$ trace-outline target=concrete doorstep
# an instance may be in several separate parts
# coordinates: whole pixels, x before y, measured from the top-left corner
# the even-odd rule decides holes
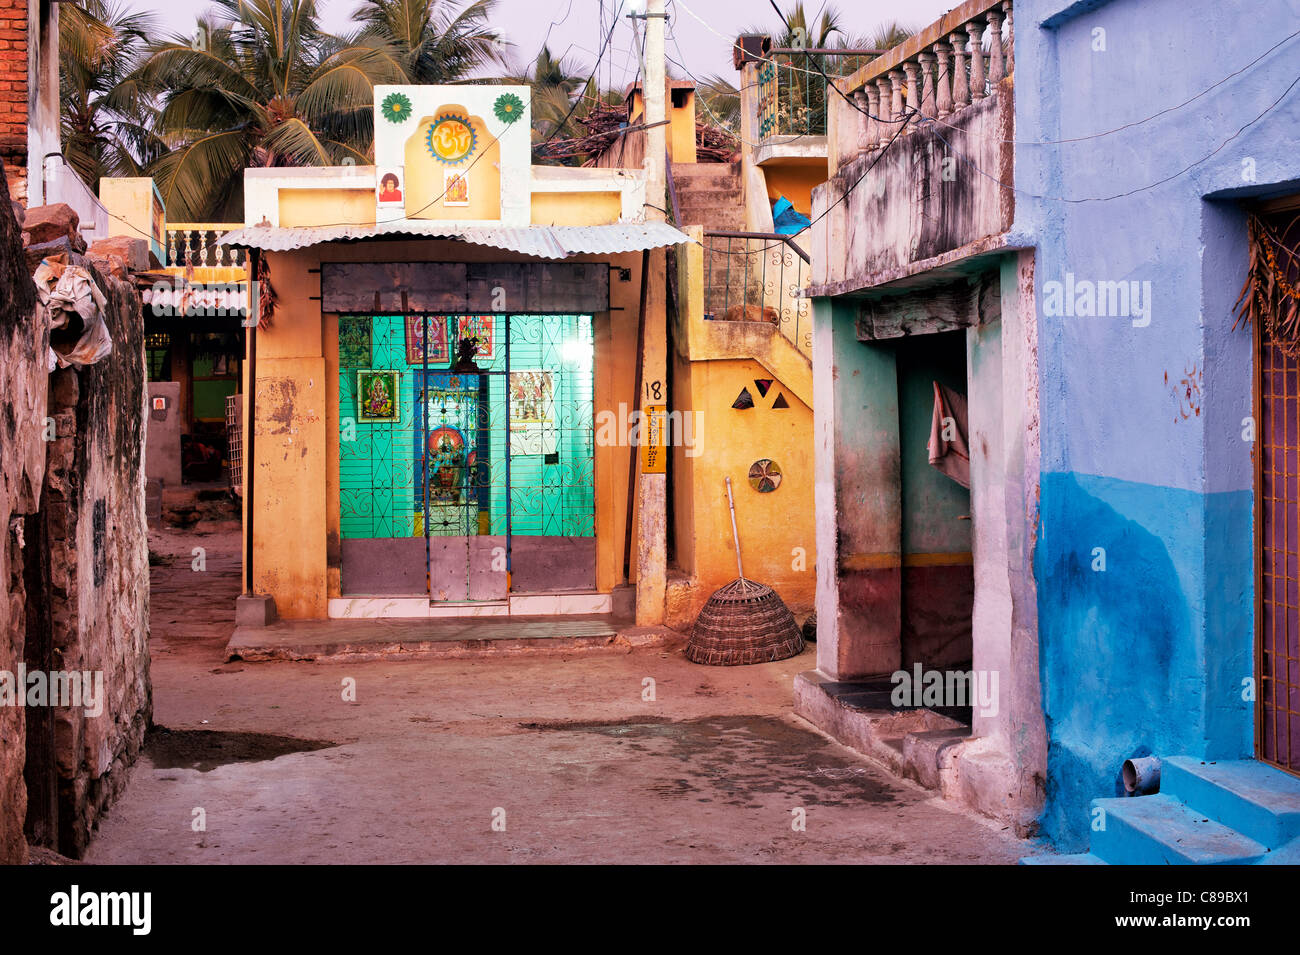
[[[622,653],[648,649],[673,649],[685,646],[686,636],[666,627],[634,627],[629,620],[608,615],[571,617],[449,618],[436,620],[366,619],[342,619],[299,621],[275,621],[266,626],[237,626],[226,648],[226,660],[351,661],[404,659],[457,659],[534,654],[567,654],[606,651]]]
[[[970,738],[970,726],[940,713],[925,708],[893,708],[890,702],[888,684],[874,683],[844,683],[833,681],[817,671],[807,671],[794,678],[794,711],[840,743],[876,760],[898,775],[908,778],[929,789],[942,790],[947,752]]]

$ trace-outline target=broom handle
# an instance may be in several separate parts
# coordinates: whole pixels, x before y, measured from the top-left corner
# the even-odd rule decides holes
[[[726,475],[725,480],[729,505],[730,514],[736,553],[738,570],[738,577],[743,578],[743,568],[741,562],[741,557],[732,490],[730,477]]]

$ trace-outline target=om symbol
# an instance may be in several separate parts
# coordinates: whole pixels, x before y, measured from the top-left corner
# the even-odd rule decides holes
[[[428,134],[429,149],[436,157],[445,161],[454,162],[465,158],[473,149],[475,137],[473,131],[462,119],[447,117],[437,121]]]

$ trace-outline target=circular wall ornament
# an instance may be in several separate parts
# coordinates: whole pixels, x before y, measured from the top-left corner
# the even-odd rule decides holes
[[[403,123],[411,117],[413,109],[410,99],[404,93],[390,93],[381,103],[381,114],[389,121],[396,124]]]
[[[512,93],[504,93],[495,100],[494,107],[494,113],[498,120],[507,124],[512,124],[522,117],[524,107],[520,98]]]
[[[465,162],[475,151],[477,144],[477,135],[467,117],[454,114],[448,114],[439,118],[430,126],[426,138],[427,147],[434,158],[449,165],[455,165]]]
[[[769,459],[760,459],[752,464],[749,470],[748,477],[751,487],[760,493],[769,493],[775,491],[779,486],[782,480],[782,471],[777,463]]]

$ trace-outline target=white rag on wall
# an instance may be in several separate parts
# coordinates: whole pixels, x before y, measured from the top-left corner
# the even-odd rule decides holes
[[[930,464],[966,488],[970,488],[970,464],[967,440],[967,398],[936,381],[934,385],[934,405],[928,449]]]
[[[38,267],[33,276],[40,302],[47,310],[51,319],[51,332],[70,326],[73,313],[79,317],[84,330],[75,345],[65,351],[51,349],[52,357],[59,367],[92,365],[111,353],[112,342],[103,317],[108,302],[86,268],[45,259]]]

